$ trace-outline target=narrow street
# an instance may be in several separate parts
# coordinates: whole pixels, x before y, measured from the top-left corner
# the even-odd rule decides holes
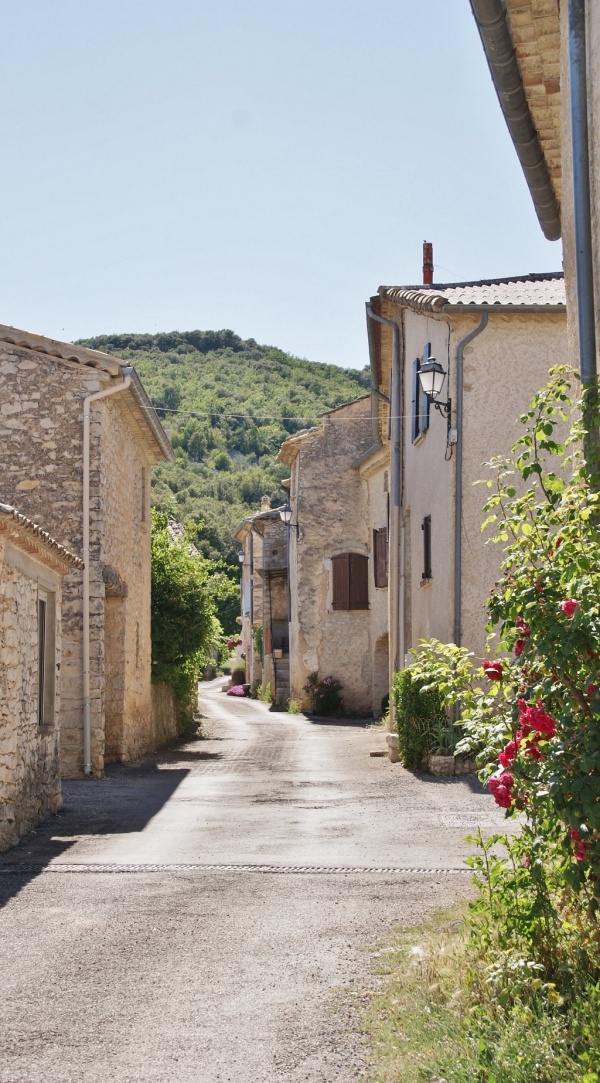
[[[224,697],[221,679],[202,687],[202,707],[208,739],[169,750],[133,766],[110,768],[104,781],[64,783],[64,811],[0,859],[1,933],[0,1083],[188,1083],[278,1083],[284,1081],[347,1083],[369,1076],[353,1001],[372,982],[368,950],[397,923],[415,923],[469,891],[470,876],[461,869],[465,835],[480,825],[489,832],[502,823],[499,812],[474,779],[419,779],[368,752],[384,743],[359,723],[315,720],[269,711],[265,703]]]

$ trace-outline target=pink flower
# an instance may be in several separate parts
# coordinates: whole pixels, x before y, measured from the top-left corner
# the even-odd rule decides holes
[[[227,690],[226,694],[230,696],[238,696],[242,697],[246,696],[245,688],[241,685],[236,685]]]
[[[570,598],[570,599],[563,600],[560,604],[560,609],[566,614],[568,618],[572,618],[576,610],[580,604],[577,599]]]
[[[494,793],[494,799],[499,806],[507,809],[511,807],[512,801],[512,797],[509,788],[501,784],[499,784]]]
[[[548,740],[555,736],[556,728],[555,720],[548,714],[544,711],[541,700],[539,700],[537,706],[529,706],[524,699],[519,699],[518,703],[519,707],[520,721],[523,728],[529,727]]]
[[[493,776],[488,779],[487,785],[490,791],[494,796],[500,784],[499,780],[497,776]]]
[[[488,679],[496,681],[502,680],[503,676],[503,667],[501,662],[483,661],[482,667]]]
[[[500,777],[500,784],[511,790],[514,785],[514,779],[510,772],[504,771]]]
[[[510,765],[517,755],[518,747],[517,743],[513,740],[508,743],[498,757],[498,759],[501,765],[506,768]]]
[[[572,829],[570,833],[571,839],[575,844],[574,853],[576,860],[581,862],[585,860],[588,848],[588,843],[583,840],[578,830]]]

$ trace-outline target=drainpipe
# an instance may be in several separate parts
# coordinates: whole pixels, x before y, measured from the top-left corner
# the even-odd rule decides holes
[[[91,404],[128,389],[132,381],[132,376],[126,376],[121,382],[99,392],[86,396],[83,405],[83,558],[84,562],[83,579],[83,714],[84,774],[88,776],[92,774],[91,751],[91,715],[90,692],[90,446],[90,436]]]
[[[457,372],[456,417],[457,439],[456,449],[455,486],[454,560],[454,606],[453,641],[457,646],[461,646],[462,586],[462,517],[463,483],[462,471],[463,455],[463,408],[464,386],[464,348],[484,330],[488,322],[488,312],[484,311],[478,326],[458,343],[456,358]]]
[[[592,236],[589,161],[589,137],[588,128],[585,0],[568,0],[569,77],[574,218],[577,311],[580,371],[584,390],[588,392],[584,399],[585,450],[586,463],[594,462],[594,471],[598,469],[597,454],[598,437],[594,420],[597,381]]]
[[[390,399],[391,441],[391,505],[389,551],[390,556],[389,581],[389,626],[390,638],[389,661],[390,711],[390,731],[395,730],[395,713],[392,693],[393,674],[404,666],[404,587],[404,576],[400,564],[400,548],[404,549],[401,525],[401,443],[402,433],[401,338],[401,329],[399,324],[377,314],[368,302],[366,308],[368,317],[392,329],[393,338],[392,351],[392,383]]]

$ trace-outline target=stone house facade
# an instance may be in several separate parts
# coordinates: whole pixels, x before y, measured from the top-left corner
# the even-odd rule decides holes
[[[67,574],[82,570],[83,562],[57,542],[36,524],[10,506],[0,505],[0,852],[14,844],[43,818],[61,808],[59,745],[61,688],[61,646],[62,580]]]
[[[16,505],[28,516],[43,523],[87,563],[87,568],[70,570],[63,587],[61,726],[61,767],[65,776],[101,775],[106,761],[130,759],[155,746],[151,704],[150,613],[150,473],[153,463],[174,457],[171,446],[134,370],[112,356],[0,325],[0,461],[2,468],[1,499]]]
[[[487,475],[483,464],[493,456],[508,453],[518,434],[517,418],[546,380],[550,366],[567,361],[566,315],[563,276],[559,273],[444,285],[381,288],[367,305],[372,378],[376,393],[379,445],[360,467],[372,491],[397,493],[390,512],[389,595],[390,673],[401,668],[407,651],[425,637],[461,643],[481,657],[485,641],[484,600],[497,577],[501,555],[497,547],[485,545],[480,532],[485,493],[476,483]],[[437,411],[421,390],[418,374],[421,364],[434,357],[447,372],[441,401],[450,405]],[[391,385],[399,411],[396,455],[392,411],[387,396]]]
[[[260,511],[242,521],[233,537],[241,544],[241,637],[242,641],[241,652],[245,655],[246,678],[249,685],[259,682],[264,690],[269,686],[274,699],[284,705],[290,697],[288,550],[288,529],[282,519],[280,508],[271,509],[269,497],[263,497]]]
[[[289,566],[291,607],[289,635],[291,691],[302,707],[310,707],[310,699],[304,689],[309,673],[317,671],[320,677],[333,676],[342,682],[345,707],[362,714],[379,713],[381,698],[387,690],[387,591],[386,568],[387,509],[385,497],[375,503],[359,469],[365,454],[374,448],[369,395],[325,413],[319,426],[287,438],[277,458],[290,467],[289,498],[291,517],[289,528]],[[378,533],[383,561],[374,559],[373,533]]]

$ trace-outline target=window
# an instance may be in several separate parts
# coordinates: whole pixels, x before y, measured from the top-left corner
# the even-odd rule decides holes
[[[365,610],[369,608],[368,597],[368,559],[365,555],[353,553],[346,553],[332,557],[332,609],[337,610]]]
[[[373,563],[375,587],[379,588],[388,586],[388,532],[386,527],[373,531]]]
[[[422,359],[418,358],[413,362],[412,412],[412,442],[414,443],[429,429],[430,401],[428,396],[424,394],[418,375],[422,364],[428,361],[431,355],[431,344],[429,343],[425,346]]]
[[[429,581],[432,577],[431,542],[431,516],[429,515],[424,518],[422,523],[423,539],[423,564],[422,581]]]
[[[55,665],[54,594],[40,589],[38,593],[37,611],[38,625],[38,680],[37,684],[38,700],[38,725],[43,728],[54,724],[55,672]]]

